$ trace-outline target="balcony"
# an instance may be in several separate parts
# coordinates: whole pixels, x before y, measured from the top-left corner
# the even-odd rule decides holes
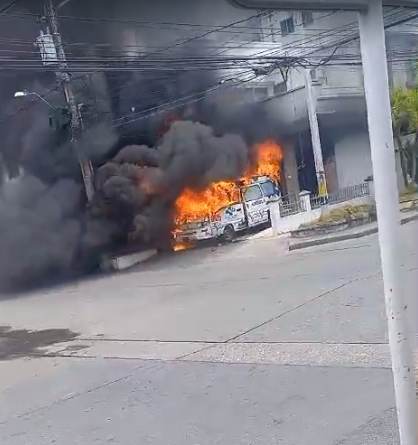
[[[322,127],[334,127],[340,125],[363,125],[366,118],[366,107],[364,94],[363,77],[362,71],[360,67],[327,67],[322,80],[321,85],[317,87],[317,111],[319,120]]]
[[[364,96],[363,74],[361,69],[357,67],[351,67],[339,68],[327,67],[327,68],[322,77],[321,86],[317,100],[346,97],[360,97]]]
[[[275,122],[275,127],[282,135],[293,134],[299,131],[303,131],[307,129],[308,121],[305,92],[305,87],[299,87],[295,89],[275,96],[264,101],[263,102],[264,108],[270,121]]]
[[[317,112],[321,127],[333,127],[341,125],[363,125],[366,118],[366,110],[363,83],[363,75],[360,67],[328,67],[320,68],[312,72],[312,81],[314,89],[314,94],[317,99]],[[306,95],[303,77],[294,75],[289,84],[291,88],[287,91],[261,101],[269,117],[277,122],[277,129],[283,134],[291,134],[308,129],[308,120],[306,102]]]

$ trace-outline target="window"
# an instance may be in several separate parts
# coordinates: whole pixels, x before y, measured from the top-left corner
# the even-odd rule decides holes
[[[310,11],[302,11],[302,23],[305,27],[306,26],[313,23],[313,13]]]
[[[290,17],[286,19],[281,21],[280,22],[281,32],[282,36],[285,36],[295,31],[295,26],[293,17]]]
[[[310,73],[310,77],[312,81],[313,82],[317,82],[318,80],[318,73],[316,69],[311,69],[309,73]]]
[[[261,199],[263,196],[262,192],[259,186],[258,185],[254,185],[247,188],[244,192],[244,201],[248,202],[249,201],[253,201],[259,199]]]

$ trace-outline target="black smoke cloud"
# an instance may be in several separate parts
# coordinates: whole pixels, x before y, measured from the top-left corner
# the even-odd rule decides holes
[[[71,179],[60,179],[53,184],[47,185],[37,178],[28,174],[22,174],[17,177],[4,183],[0,191],[0,282],[3,287],[18,283],[23,285],[48,275],[59,274],[70,269],[80,237],[81,229],[79,214],[79,208],[80,186]]]
[[[186,186],[198,186],[203,187],[214,181],[222,179],[232,179],[238,177],[245,169],[248,164],[249,156],[249,150],[243,139],[237,135],[228,134],[221,136],[215,135],[212,128],[203,124],[187,121],[174,123],[158,147],[161,158],[161,165],[165,172],[170,185],[176,191]]]
[[[49,125],[48,109],[42,104],[30,104],[26,112],[19,112],[21,104],[14,103],[10,110],[12,117],[2,129],[0,168],[1,175],[0,188],[0,288],[5,289],[41,282],[48,277],[62,278],[70,273],[74,273],[74,266],[82,265],[77,259],[82,255],[88,255],[90,245],[104,245],[112,231],[106,221],[102,222],[95,239],[86,237],[86,227],[90,227],[85,210],[85,199],[79,165],[66,131],[56,132]],[[91,158],[104,156],[118,138],[108,127],[100,124],[85,132],[80,143],[81,149]],[[59,104],[59,97],[52,97],[52,101]]]
[[[96,192],[93,202],[86,206],[79,167],[66,135],[59,135],[48,127],[48,110],[42,102],[32,106],[30,112],[19,113],[7,123],[7,129],[0,128],[3,177],[0,182],[0,277],[2,284],[32,281],[44,276],[64,274],[76,264],[84,268],[94,265],[102,252],[128,243],[161,247],[167,243],[171,229],[173,202],[186,186],[203,187],[212,181],[238,177],[245,169],[251,157],[251,152],[244,140],[235,134],[242,134],[249,140],[271,135],[264,130],[267,120],[253,108],[244,114],[238,113],[240,97],[229,96],[230,88],[221,88],[215,101],[200,101],[172,110],[173,117],[179,121],[161,131],[166,114],[124,125],[115,134],[108,123],[90,126],[86,118],[87,131],[80,143],[84,151],[98,167],[95,177]],[[226,75],[206,70],[197,72],[165,73],[122,73],[100,74],[100,83],[95,76],[88,88],[95,100],[76,88],[77,99],[87,105],[92,102],[91,111],[101,119],[125,117],[129,120],[132,107],[138,111],[171,102],[176,99],[212,88]],[[129,18],[148,14],[155,19],[169,12],[172,21],[184,21],[186,12],[206,23],[208,18],[203,11],[214,9],[205,2],[173,2],[163,0],[151,5],[147,1],[125,0],[119,3],[95,0],[91,2],[70,2],[63,9],[63,14],[83,16],[115,15]],[[110,49],[124,51],[129,41],[124,40],[126,27],[93,26],[89,23],[76,25],[62,19],[60,27],[65,40],[71,42],[85,41],[90,42],[109,42],[109,49],[92,46],[87,54],[97,56],[108,55]],[[136,42],[146,53],[156,46],[166,47],[179,39],[178,30],[139,30],[135,28]],[[32,80],[14,75],[7,87],[1,85],[5,97],[12,97],[13,92],[24,87],[44,95],[56,81],[50,72],[43,85],[31,84]],[[211,54],[210,39],[176,47],[169,53],[180,58],[195,55]],[[65,105],[61,89],[57,89],[46,97],[55,105]],[[25,0],[20,6],[39,13],[41,3]],[[32,41],[38,29],[28,29],[27,41]],[[74,46],[77,55],[86,56],[86,48]],[[97,105],[98,96],[102,98],[102,108]],[[135,143],[125,146],[125,139]],[[185,119],[204,122],[208,125],[190,121]],[[77,75],[72,79],[77,87]]]
[[[230,134],[219,136],[214,134],[213,129],[198,122],[186,121],[179,121],[174,123],[156,147],[133,145],[124,147],[114,158],[99,169],[96,176],[96,187],[97,191],[93,208],[97,215],[106,216],[107,220],[117,221],[131,237],[134,241],[160,246],[168,241],[172,227],[173,205],[175,200],[185,187],[203,188],[214,181],[238,178],[246,169],[250,161],[250,149],[240,136]]]
[[[96,192],[92,203],[85,202],[81,178],[72,171],[51,168],[67,158],[60,151],[70,149],[67,144],[57,147],[50,148],[45,137],[38,139],[45,146],[42,152],[34,140],[31,150],[40,158],[31,171],[21,167],[18,175],[12,179],[5,176],[0,191],[0,281],[3,289],[11,286],[32,284],[51,276],[60,277],[96,266],[101,254],[128,245],[139,247],[152,246],[159,248],[168,247],[173,221],[173,203],[185,187],[203,188],[213,181],[239,177],[247,167],[251,156],[250,149],[239,135],[216,135],[212,128],[198,122],[180,121],[174,123],[155,148],[144,145],[126,145],[114,157],[97,169],[95,177]],[[81,145],[88,154],[104,153],[114,139],[105,128],[101,127],[85,133]],[[34,175],[41,166],[53,170],[54,174]]]

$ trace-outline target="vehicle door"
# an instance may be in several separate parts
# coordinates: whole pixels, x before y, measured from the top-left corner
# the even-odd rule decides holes
[[[222,236],[226,226],[230,225],[237,231],[244,229],[246,226],[245,216],[243,206],[240,202],[223,208],[217,211],[213,218],[213,224],[214,230],[217,234],[217,236]]]
[[[253,227],[264,223],[268,221],[268,208],[267,204],[268,198],[264,196],[262,188],[259,184],[253,184],[243,189],[242,194],[246,213],[248,220],[248,226]]]
[[[245,214],[243,206],[240,202],[229,206],[224,209],[222,217],[222,224],[225,228],[228,224],[233,226],[234,230],[238,231],[242,230],[246,228]]]

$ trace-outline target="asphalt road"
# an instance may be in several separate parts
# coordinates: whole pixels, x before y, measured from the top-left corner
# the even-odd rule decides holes
[[[0,443],[5,444],[85,444],[95,443],[177,445],[242,444],[330,445],[339,444],[398,444],[393,392],[376,234],[362,239],[286,253],[286,239],[260,239],[214,248],[185,252],[155,260],[127,273],[86,280],[64,286],[4,298],[0,303]],[[418,225],[415,221],[402,227],[403,273],[406,291],[416,316]]]

